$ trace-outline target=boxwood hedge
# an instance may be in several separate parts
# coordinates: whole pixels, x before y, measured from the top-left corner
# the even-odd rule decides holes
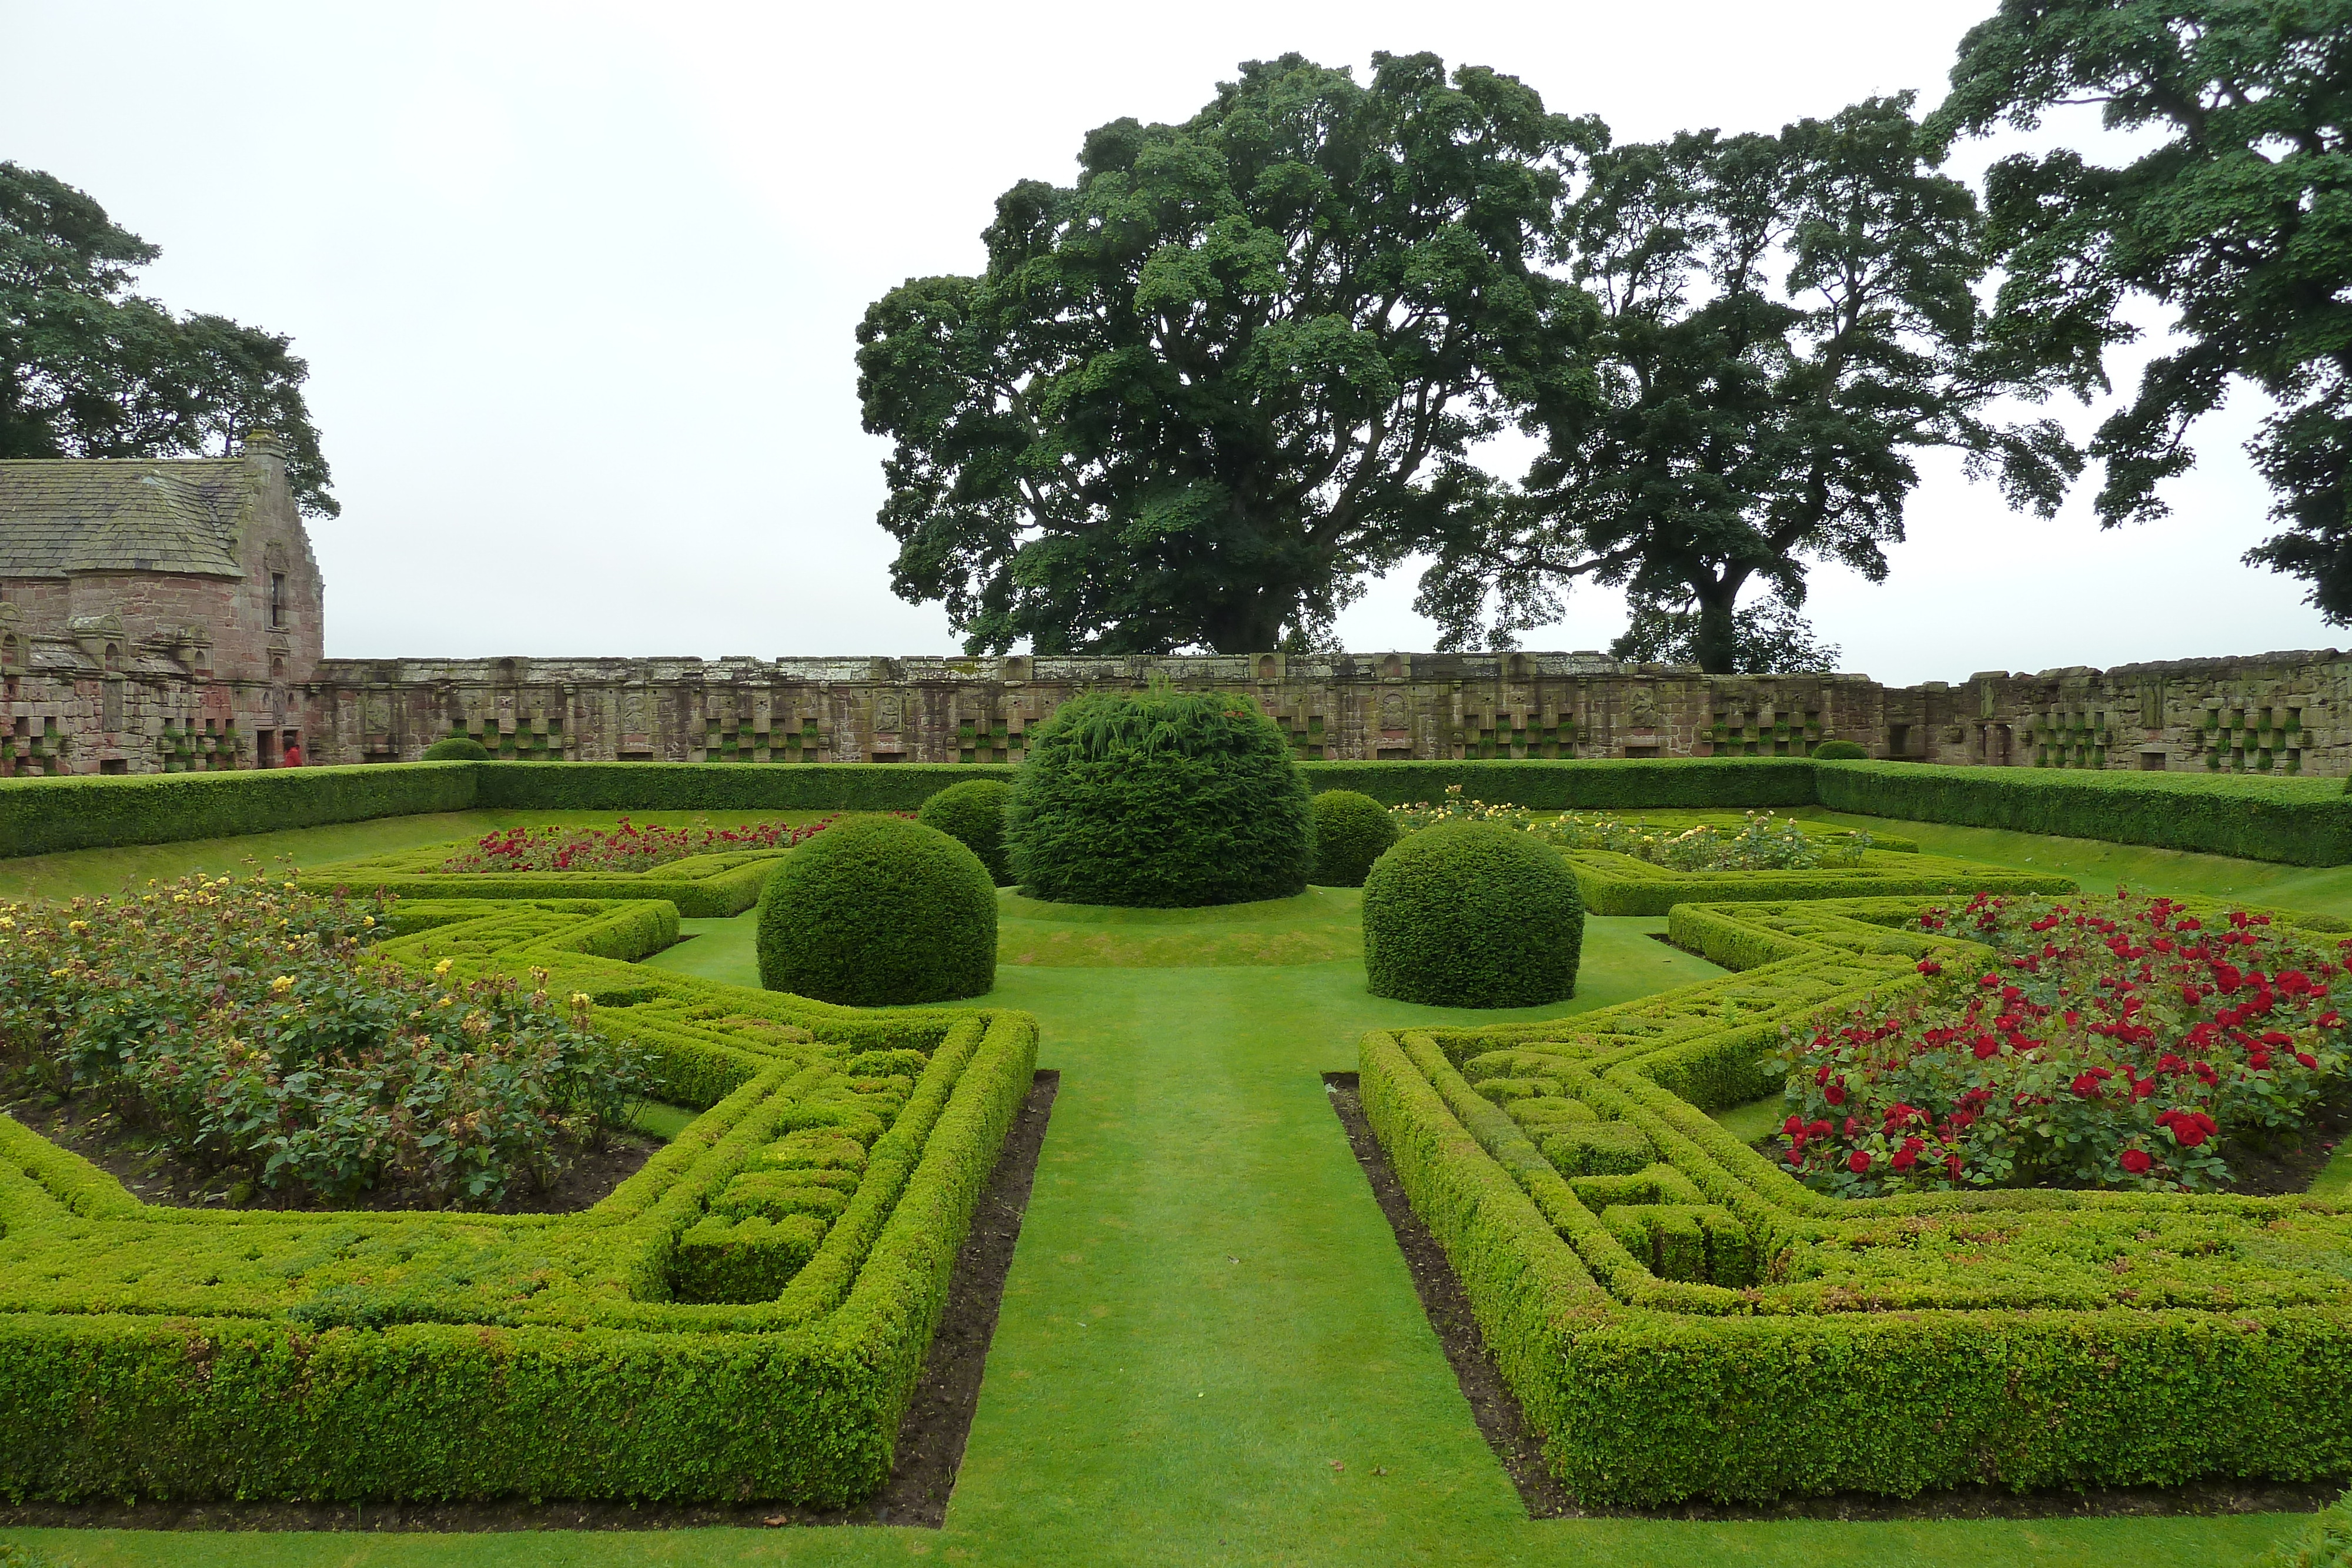
[[[1743,973],[1618,1007],[1528,1024],[1372,1033],[1359,1055],[1363,1106],[1412,1205],[1447,1252],[1488,1345],[1542,1439],[1547,1463],[1585,1506],[1647,1506],[1849,1490],[1907,1496],[1933,1488],[2170,1485],[2206,1477],[2305,1480],[2352,1474],[2352,1205],[2337,1199],[2046,1191],[1958,1192],[1846,1201],[1812,1192],[1705,1113],[1770,1092],[1769,1063],[1782,1031],[1831,1007],[1920,984],[1919,963],[1980,965],[1990,956],[1972,944],[1901,928],[1921,899],[1676,907],[1674,939]],[[1590,1138],[1564,1135],[1593,1123],[1624,1128],[1641,1169],[1586,1175]],[[2334,930],[2346,923],[2281,913],[2273,918]]]
[[[451,964],[460,975],[546,971],[549,988],[594,998],[593,1025],[651,1053],[667,1099],[708,1109],[633,1176],[585,1213],[564,1215],[237,1212],[147,1207],[104,1172],[5,1116],[0,1126],[0,1492],[14,1498],[394,1500],[518,1497],[851,1502],[880,1485],[943,1304],[955,1256],[1034,1069],[1035,1029],[1026,1015],[997,1009],[860,1013],[624,963],[677,935],[668,904],[544,901],[403,907],[407,932],[379,948],[393,962]]]
[[[874,1006],[942,1001],[984,995],[994,985],[999,910],[994,882],[972,850],[937,829],[889,816],[873,816],[836,823],[785,856],[761,893],[756,936],[759,971],[763,987],[844,1005]]]
[[[1576,879],[1557,851],[1525,833],[1494,824],[1465,821],[1438,824],[1408,836],[1379,858],[1365,881],[1362,911],[1364,961],[1372,995],[1432,1005],[1481,1008],[1534,1006],[1572,996],[1580,961],[1584,911]]]

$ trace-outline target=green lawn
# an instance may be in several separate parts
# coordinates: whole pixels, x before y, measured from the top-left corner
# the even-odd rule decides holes
[[[1326,1097],[1320,1073],[1355,1066],[1355,1041],[1366,1029],[1475,1015],[1381,1001],[1363,992],[1355,894],[1318,890],[1301,899],[1207,913],[1063,911],[1003,895],[1005,962],[990,1002],[1030,1009],[1043,1022],[1041,1062],[1064,1075],[961,1479],[944,1531],[853,1529],[442,1537],[24,1531],[17,1538],[70,1564],[864,1564],[917,1561],[1005,1564],[2229,1564],[2246,1559],[2294,1521],[2276,1516],[2007,1521],[1695,1523],[1633,1520],[1529,1521],[1477,1433]],[[1580,997],[1536,1017],[1616,1003],[1717,972],[1651,937],[1664,920],[1591,921]],[[2094,852],[2186,866],[2168,885],[2205,893],[2222,876],[2262,882],[2271,867],[1968,831],[1906,827],[1928,851],[2086,873]],[[690,938],[651,961],[661,967],[754,985],[753,917],[684,923]],[[439,818],[317,831],[341,842],[293,852],[320,858],[460,835],[474,818]],[[2337,878],[2352,910],[2352,873],[2279,870],[2279,878]]]

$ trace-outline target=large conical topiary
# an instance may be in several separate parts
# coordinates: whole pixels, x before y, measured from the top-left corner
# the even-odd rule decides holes
[[[972,851],[940,831],[893,816],[857,818],[829,827],[787,854],[761,894],[756,938],[761,980],[764,988],[846,1005],[869,1006],[937,1001],[982,995],[993,986],[997,936],[997,902],[994,883]]]
[[[1202,906],[1297,895],[1304,891],[1313,852],[1307,791],[1286,735],[1246,697],[1179,692],[1161,686],[1140,693],[1081,696],[1064,706],[1045,727],[1034,733],[1006,810],[1006,834],[1013,873],[1031,896],[1060,902],[1150,907]]]
[[[1366,879],[1362,916],[1369,988],[1377,996],[1433,1005],[1477,1008],[1534,1006],[1573,996],[1585,915],[1578,884],[1560,852],[1526,833],[1492,823],[1442,823],[1407,836],[1376,862]]]

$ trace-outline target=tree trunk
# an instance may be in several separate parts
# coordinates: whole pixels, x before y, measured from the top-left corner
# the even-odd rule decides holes
[[[1695,639],[1696,659],[1702,670],[1708,674],[1727,674],[1735,673],[1736,647],[1734,615],[1738,592],[1737,585],[1702,584],[1697,591],[1698,620]]]

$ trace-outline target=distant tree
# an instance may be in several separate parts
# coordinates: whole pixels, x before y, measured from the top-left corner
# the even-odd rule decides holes
[[[1737,610],[1733,617],[1732,657],[1730,674],[1828,673],[1836,670],[1840,647],[1821,640],[1809,622],[1783,600],[1771,599]],[[1611,655],[1625,662],[1680,664],[1698,664],[1699,617],[1694,609],[1636,601],[1628,631],[1611,643]]]
[[[1040,652],[1255,651],[1317,642],[1363,580],[1433,544],[1453,513],[1484,505],[1489,486],[1465,454],[1526,410],[1573,402],[1584,391],[1571,347],[1591,312],[1584,294],[1539,269],[1574,151],[1597,127],[1547,113],[1538,95],[1512,78],[1424,56],[1376,56],[1369,85],[1294,56],[1248,65],[1183,125],[1107,124],[1086,137],[1075,186],[1024,181],[1000,198],[982,275],[911,279],[870,308],[857,333],[865,428],[893,440],[880,522],[899,542],[893,589],[910,601],[941,601],[971,652],[1002,651],[1026,638]]]
[[[289,483],[305,513],[336,516],[328,471],[302,393],[308,365],[290,352],[290,340],[212,315],[176,317],[160,303],[132,292],[138,268],[156,259],[158,249],[112,222],[94,198],[47,174],[0,161],[0,457],[131,457],[226,452],[250,429],[270,428],[286,445]]]
[[[2104,386],[2104,350],[2138,335],[2116,313],[2134,293],[2174,308],[2181,347],[2147,365],[2132,402],[2103,422],[2089,448],[2105,465],[2095,508],[2107,527],[2163,515],[2156,486],[2191,465],[2186,429],[2221,401],[2233,377],[2253,382],[2278,407],[2248,449],[2274,493],[2273,517],[2285,528],[2245,559],[2306,580],[2309,601],[2336,624],[2352,619],[2352,0],[2006,0],[1963,39],[1950,96],[1930,122],[1938,136],[2035,125],[2050,107],[2097,103],[2109,128],[2164,132],[2168,138],[2121,167],[2090,163],[2075,150],[2003,159],[1987,175],[1988,212],[2006,277],[1998,303],[1999,331],[2047,341],[2070,357],[2077,381]]]
[[[1559,619],[1561,592],[1580,578],[1626,589],[1637,610],[1687,632],[1691,659],[1713,674],[1742,664],[1736,609],[1744,589],[1759,582],[1793,615],[1803,601],[1808,560],[1838,560],[1875,581],[1887,574],[1883,545],[1904,538],[1904,505],[1919,480],[1913,455],[1937,446],[1964,453],[1971,475],[1992,474],[2012,504],[2052,513],[2081,461],[2053,422],[2005,426],[1989,413],[1997,399],[2049,391],[2052,372],[1987,337],[1976,288],[1986,269],[1979,210],[1966,185],[1938,173],[1905,96],[1862,102],[1826,120],[1800,120],[1776,135],[1699,132],[1597,152],[1562,224],[1561,244],[1575,277],[1597,296],[1602,316],[1581,348],[1599,392],[1593,403],[1561,401],[1538,412],[1548,440],[1520,491],[1457,515],[1457,528],[1423,579],[1418,606],[1446,629],[1443,647],[1507,643],[1517,630]]]

